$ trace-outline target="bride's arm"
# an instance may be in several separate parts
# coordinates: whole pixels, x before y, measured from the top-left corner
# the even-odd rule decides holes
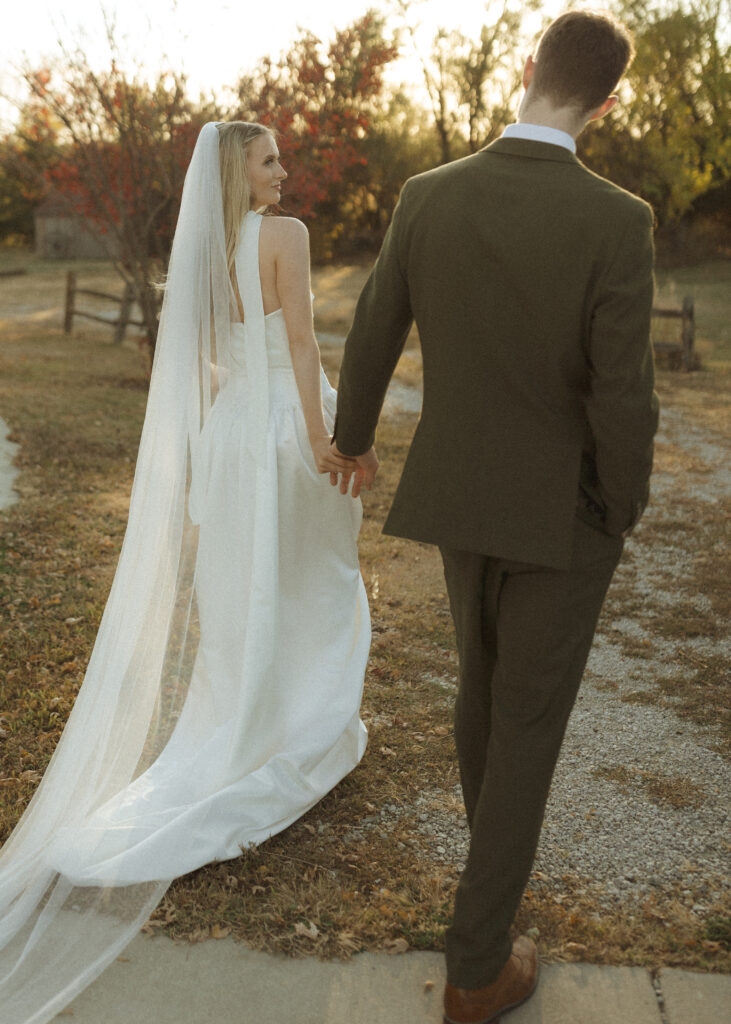
[[[322,410],[320,355],[313,324],[310,273],[309,236],[305,225],[292,218],[281,218],[274,224],[276,235],[274,252],[277,291],[285,320],[294,372],[299,392],[310,444],[318,471],[322,473],[353,472],[354,460],[335,452],[331,445]]]

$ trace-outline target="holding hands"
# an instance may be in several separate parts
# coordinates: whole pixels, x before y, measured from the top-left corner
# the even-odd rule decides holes
[[[346,457],[341,455],[334,441],[331,448],[342,458],[347,458],[349,463],[348,468],[340,473],[340,492],[344,495],[348,493],[352,475],[353,481],[351,493],[353,498],[358,498],[364,483],[368,490],[372,489],[379,466],[379,463],[374,446],[358,457]],[[331,485],[336,486],[338,482],[337,474],[331,473],[330,478]]]
[[[341,454],[331,442],[329,435],[325,433],[314,438],[309,438],[317,471],[322,474],[329,473],[337,478],[338,473],[352,473],[355,469],[355,459]]]
[[[372,489],[379,464],[374,447],[358,457],[347,456],[340,453],[335,442],[324,436],[311,443],[318,472],[330,474],[330,482],[332,486],[339,486],[341,494],[346,495],[350,489],[351,477],[353,482],[351,492],[352,498],[358,498],[364,483],[368,490]]]

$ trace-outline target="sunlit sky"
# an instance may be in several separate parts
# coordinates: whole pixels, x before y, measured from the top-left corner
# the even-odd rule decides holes
[[[107,52],[102,8],[116,20],[115,36],[123,53],[154,70],[163,64],[188,74],[192,92],[221,92],[264,55],[278,56],[303,27],[328,40],[334,29],[344,27],[371,7],[387,9],[386,2],[360,0],[243,0],[103,0],[78,0],[5,0],[0,39],[0,93],[17,100],[23,96],[14,69],[26,56],[33,64],[59,52],[58,40],[69,46],[80,38],[93,64],[103,66]],[[423,0],[411,6],[411,20],[421,24],[421,38],[425,47],[438,27],[473,32],[486,20],[484,0]],[[403,58],[389,70],[392,81],[419,81],[419,66],[408,46],[403,46]],[[554,15],[569,5],[567,0],[547,0],[543,13]],[[7,125],[13,107],[5,100],[0,105],[0,120]]]

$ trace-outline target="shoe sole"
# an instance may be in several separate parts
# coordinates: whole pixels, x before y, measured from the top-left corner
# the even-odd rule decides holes
[[[501,1008],[498,1013],[491,1016],[475,1022],[470,1022],[470,1024],[500,1024],[501,1015],[521,1005],[529,999],[534,993],[538,983],[538,970],[537,968],[535,982],[530,991],[521,999],[507,1006]],[[443,1024],[462,1024],[462,1022],[455,1021],[445,1015],[443,1017]]]

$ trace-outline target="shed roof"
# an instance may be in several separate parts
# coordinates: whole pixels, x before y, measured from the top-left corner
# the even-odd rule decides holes
[[[35,217],[73,217],[77,215],[70,200],[65,196],[58,192],[51,192],[46,199],[35,208]]]

